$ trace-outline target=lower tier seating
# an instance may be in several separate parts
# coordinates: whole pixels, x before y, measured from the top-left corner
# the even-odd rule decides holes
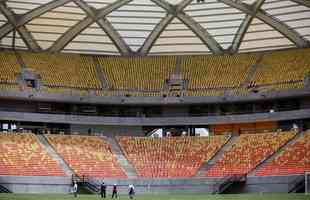
[[[292,144],[275,158],[275,160],[265,166],[256,173],[257,176],[283,175],[302,174],[305,172],[310,172],[310,131],[308,131],[305,135],[300,138],[294,143]]]
[[[225,177],[235,175],[239,175],[246,174],[256,167],[260,163],[278,150],[282,146],[292,138],[296,134],[292,132],[283,132],[277,133],[271,132],[273,133],[253,134],[245,134],[238,137],[235,143],[231,148],[226,151],[223,155],[205,174],[205,176],[210,177]]]
[[[47,137],[49,142],[64,159],[68,164],[78,175],[83,176],[97,177],[108,178],[127,178],[124,172],[119,165],[114,154],[112,154],[110,146],[103,138],[94,136],[81,136],[73,135],[69,136],[61,135],[48,135]]]
[[[19,176],[66,176],[59,166],[57,162],[51,158],[48,154],[38,142],[36,136],[32,134],[24,134],[4,133],[0,133],[0,175]]]
[[[156,178],[187,177],[191,177],[195,175],[198,169],[204,161],[208,161],[228,140],[229,136],[213,136],[211,137],[188,137],[166,138],[153,138],[127,137],[119,137],[118,141],[127,159],[135,168],[139,177]]]

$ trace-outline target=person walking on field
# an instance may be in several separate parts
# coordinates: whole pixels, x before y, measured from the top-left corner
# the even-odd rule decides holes
[[[74,197],[78,197],[77,196],[78,187],[76,182],[74,182],[73,191]]]
[[[118,198],[118,194],[117,185],[115,184],[113,185],[112,194],[112,198],[115,198],[113,197]]]
[[[133,185],[131,183],[128,188],[128,194],[130,199],[133,199],[135,194],[135,190]]]
[[[106,186],[104,182],[102,182],[101,186],[100,190],[101,188],[100,192],[101,194],[101,198],[106,198]]]

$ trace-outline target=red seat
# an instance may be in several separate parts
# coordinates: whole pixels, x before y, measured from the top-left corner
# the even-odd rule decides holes
[[[78,175],[85,176],[97,177],[110,178],[127,178],[123,170],[118,163],[115,155],[111,152],[111,148],[109,144],[103,138],[95,136],[76,136],[52,135],[48,135],[47,137],[50,143],[69,165]]]
[[[59,166],[57,162],[52,159],[49,155],[37,141],[36,136],[32,134],[21,134],[5,133],[1,133],[0,136],[0,175],[25,176],[66,176]]]
[[[174,177],[193,177],[203,162],[209,160],[222,146],[226,142],[228,138],[227,136],[214,136],[212,137],[186,137],[154,139],[150,138],[128,137],[119,137],[118,140],[121,147],[126,157],[135,168],[137,172],[138,176],[151,178]]]
[[[310,131],[308,131],[305,135],[297,140],[296,143],[292,144],[279,155],[270,163],[265,166],[256,173],[257,176],[264,176],[277,175],[281,176],[283,175],[302,174],[307,171],[310,171]]]
[[[293,132],[284,132],[282,133],[275,133],[253,134],[246,134],[239,136],[237,140],[233,146],[223,154],[223,156],[212,167],[212,168],[205,173],[205,176],[210,177],[223,177],[235,175],[246,174],[257,166],[257,165],[275,152],[291,138],[295,135]]]

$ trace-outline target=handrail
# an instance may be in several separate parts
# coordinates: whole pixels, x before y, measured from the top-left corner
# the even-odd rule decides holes
[[[10,190],[5,187],[1,185],[0,186],[0,193],[12,193]]]

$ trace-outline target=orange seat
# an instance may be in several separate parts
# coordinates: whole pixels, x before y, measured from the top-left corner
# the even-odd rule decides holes
[[[101,137],[93,136],[79,136],[51,135],[47,136],[49,142],[64,159],[68,164],[78,175],[82,176],[86,176],[108,178],[127,178],[123,170],[118,163],[115,155],[111,152],[111,148],[109,144]]]
[[[246,174],[256,167],[257,165],[271,155],[276,151],[290,139],[296,134],[292,132],[283,132],[281,133],[274,133],[252,134],[246,134],[239,136],[237,140],[233,146],[223,154],[223,155],[205,174],[205,176],[210,177],[223,177],[235,175]]]
[[[302,174],[305,172],[310,171],[310,131],[307,131],[304,136],[298,139],[295,143],[291,145],[277,156],[273,161],[269,163],[261,169],[257,171],[256,175],[259,176],[283,175]]]
[[[222,146],[228,139],[228,136],[213,136],[211,137],[183,137],[154,139],[150,138],[128,137],[121,137],[117,138],[122,149],[126,157],[135,168],[139,177],[155,178],[184,177],[193,177],[203,162],[209,160]]]
[[[57,162],[53,160],[43,148],[37,141],[36,136],[32,134],[23,134],[5,133],[1,133],[0,136],[0,175],[25,176],[66,176],[59,166]]]

